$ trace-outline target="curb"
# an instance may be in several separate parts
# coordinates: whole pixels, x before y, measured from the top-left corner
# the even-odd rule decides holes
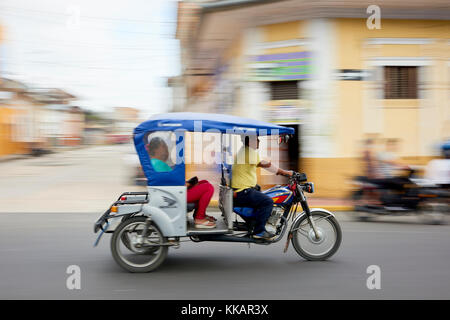
[[[64,152],[78,150],[88,148],[91,146],[89,145],[79,145],[81,146],[65,147],[57,147],[50,149],[49,148],[49,153],[38,156],[34,156],[29,154],[16,154],[10,155],[0,156],[0,163],[12,161],[16,160],[31,159],[41,158],[45,157],[49,155],[62,153]]]
[[[0,163],[11,161],[25,159],[29,158],[28,157],[27,155],[22,155],[18,154],[20,155],[13,155],[1,156],[0,159]]]

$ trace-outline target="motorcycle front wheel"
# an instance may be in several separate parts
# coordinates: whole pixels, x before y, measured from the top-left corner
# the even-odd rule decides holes
[[[315,261],[326,260],[336,253],[340,246],[342,239],[342,232],[339,224],[335,218],[326,211],[313,211],[311,214],[311,219],[313,219],[318,233],[318,239],[308,220],[306,214],[292,225],[292,244],[297,253],[304,258],[311,261]]]

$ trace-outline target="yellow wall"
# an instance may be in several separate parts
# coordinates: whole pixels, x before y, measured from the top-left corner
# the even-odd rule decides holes
[[[441,60],[446,57],[435,57],[437,52],[447,50],[447,53],[441,52],[440,55],[447,55],[446,59],[449,59],[449,46],[441,41],[439,48],[436,44],[388,45],[375,45],[368,48],[364,44],[368,38],[421,38],[447,40],[450,35],[450,22],[446,21],[395,20],[383,19],[380,30],[369,30],[366,26],[366,19],[335,19],[338,48],[337,47],[337,62],[336,69],[365,69],[364,59],[371,56],[380,57],[418,57],[429,56],[437,60]],[[339,125],[336,131],[339,156],[354,154],[354,146],[356,142],[364,137],[364,131],[362,125],[363,91],[364,81],[337,81],[337,112]],[[405,141],[405,150],[410,150],[410,154],[417,154],[416,148],[418,143],[419,117],[418,111],[420,100],[379,100],[372,102],[383,108],[383,130],[382,135],[386,138],[399,138]],[[443,86],[431,90],[448,90],[448,83],[442,82]],[[449,70],[447,66],[442,65],[440,72],[442,76]],[[441,101],[446,101],[443,93],[441,93]]]
[[[428,104],[442,105],[438,111],[440,120],[445,121],[450,111],[444,109],[448,106],[449,72],[448,62],[450,58],[448,40],[450,36],[450,21],[418,20],[396,20],[382,19],[380,30],[369,30],[366,25],[366,19],[333,19],[336,48],[334,69],[367,69],[365,61],[374,57],[426,57],[433,60],[432,79],[426,79],[431,86]],[[331,158],[301,158],[299,171],[306,172],[310,180],[315,182],[317,187],[317,197],[345,197],[348,193],[351,186],[345,182],[353,176],[361,174],[362,168],[359,158],[358,144],[369,133],[364,126],[364,106],[367,102],[368,81],[335,81],[335,118],[333,138],[336,144],[336,154]],[[420,155],[418,143],[421,138],[419,133],[423,100],[387,100],[383,99],[370,101],[381,108],[383,128],[379,138],[401,138],[400,155],[405,163],[418,164],[425,164],[433,157]],[[273,42],[308,38],[306,26],[309,21],[295,21],[284,23],[260,26],[263,42]],[[418,38],[433,39],[434,44],[376,45],[367,46],[366,41],[371,38]],[[225,60],[242,59],[242,38],[238,38],[224,54]],[[308,50],[307,46],[291,46],[287,47],[265,49],[261,54],[274,54]],[[448,132],[442,131],[435,135],[443,138]]]
[[[353,186],[349,183],[352,177],[360,175],[363,170],[364,165],[360,158],[305,158],[301,159],[300,171],[307,173],[308,180],[315,183],[315,192],[314,197],[321,198],[345,198],[349,196]],[[422,157],[402,157],[398,160],[401,163],[420,166],[424,166],[435,157],[429,156],[424,156]]]
[[[264,42],[272,42],[283,41],[287,40],[300,39],[305,37],[305,21],[295,21],[293,22],[289,22],[278,24],[266,25],[262,27],[263,39]],[[302,46],[287,46],[289,47],[271,48],[265,49],[263,54],[273,54],[288,53],[302,51],[307,50]]]
[[[369,30],[366,26],[366,19],[336,19],[335,22],[339,45],[337,50],[338,58],[338,63],[337,67],[341,69],[357,69],[363,67],[363,55],[362,46],[364,41],[369,38],[422,38],[441,39],[448,40],[450,33],[450,21],[420,20],[402,20],[382,19],[381,24],[381,29]],[[381,56],[422,56],[426,51],[425,45],[382,45]]]
[[[337,56],[335,69],[365,69],[364,59],[371,55],[378,57],[415,57],[430,56],[438,60],[449,61],[448,46],[443,40],[448,39],[450,34],[450,22],[444,21],[430,21],[382,20],[382,30],[367,30],[365,19],[336,19],[335,23],[336,29]],[[337,125],[335,133],[339,158],[312,158],[302,159],[301,170],[307,172],[311,180],[317,183],[317,197],[342,197],[348,194],[351,186],[344,182],[351,176],[360,174],[362,167],[358,157],[357,145],[365,136],[362,117],[364,98],[363,94],[364,86],[364,81],[336,81],[337,90],[336,105]],[[404,163],[425,165],[432,157],[428,156],[410,156],[420,154],[418,149],[420,116],[419,112],[420,100],[382,100],[375,101],[383,110],[383,129],[380,138],[401,138],[400,154]],[[425,38],[438,39],[439,45],[436,49],[436,44],[430,45],[379,45],[370,49],[376,52],[364,52],[364,42],[369,38]],[[431,89],[434,95],[440,90],[445,92],[448,88],[448,82],[442,81],[449,69],[446,65],[442,63],[440,73],[441,85]],[[445,93],[441,93],[443,104],[447,103],[445,99]],[[440,53],[440,57],[432,56]],[[447,48],[447,53],[442,49]]]
[[[337,48],[335,69],[366,69],[364,60],[373,57],[428,57],[433,60],[434,66],[431,79],[427,79],[431,85],[430,96],[436,104],[439,100],[442,104],[440,120],[444,121],[448,114],[444,112],[448,97],[449,80],[448,76],[449,68],[447,63],[450,59],[448,41],[450,34],[450,22],[442,21],[382,20],[382,30],[369,30],[366,26],[366,19],[337,19],[334,21]],[[350,177],[362,173],[362,168],[358,155],[358,143],[366,136],[364,131],[363,116],[365,81],[335,81],[337,95],[335,101],[336,115],[335,140],[337,144],[337,158],[307,158],[301,159],[301,170],[307,173],[310,180],[315,182],[317,187],[317,197],[346,197],[351,187],[346,182]],[[379,138],[398,138],[402,141],[400,145],[400,154],[404,163],[425,165],[433,156],[419,156],[419,140],[420,112],[421,100],[417,99],[387,100],[383,99],[374,101],[382,110],[383,129]],[[397,45],[378,45],[367,48],[364,44],[368,38],[425,38],[434,39],[435,43],[431,44]],[[270,27],[270,32],[281,32],[282,28]],[[439,137],[444,138],[444,129]]]
[[[19,142],[15,142],[13,139],[13,127],[14,123],[13,119],[14,115],[19,111],[9,108],[4,107],[0,107],[0,156],[24,153],[26,149],[26,147],[23,143]]]

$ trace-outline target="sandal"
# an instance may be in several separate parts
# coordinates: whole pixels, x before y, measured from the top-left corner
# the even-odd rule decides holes
[[[210,221],[207,219],[199,220],[195,219],[194,221],[195,225],[195,228],[215,228],[216,226],[216,224],[214,222]]]
[[[207,215],[205,215],[205,219],[207,219],[207,220],[212,222],[216,222],[217,220],[215,217]],[[195,216],[194,219],[196,219]]]

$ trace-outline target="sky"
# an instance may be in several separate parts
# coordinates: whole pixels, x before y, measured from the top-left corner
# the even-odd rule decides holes
[[[109,111],[113,107],[134,107],[142,110],[141,115],[146,117],[152,114],[167,111],[171,103],[171,93],[167,86],[167,77],[179,74],[179,51],[178,42],[175,38],[176,20],[176,0],[129,0],[125,1],[99,0],[0,0],[0,26],[2,27],[4,40],[0,44],[0,76],[25,82],[27,85],[38,88],[60,88],[78,96],[77,106],[94,111]]]

